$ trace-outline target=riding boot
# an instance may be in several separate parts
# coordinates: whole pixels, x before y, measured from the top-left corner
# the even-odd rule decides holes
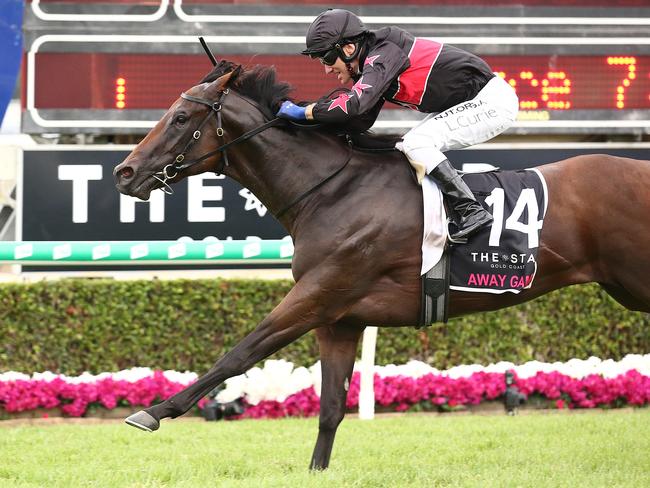
[[[455,169],[454,169],[446,158],[429,173],[440,185],[443,193],[451,207],[452,220],[458,230],[450,236],[452,240],[456,240],[466,237],[477,230],[484,225],[489,223],[493,220],[492,215],[477,202],[472,192]]]

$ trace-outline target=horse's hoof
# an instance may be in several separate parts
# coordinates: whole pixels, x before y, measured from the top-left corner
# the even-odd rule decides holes
[[[124,419],[127,424],[147,432],[152,432],[158,429],[160,424],[155,418],[145,411],[140,411]]]

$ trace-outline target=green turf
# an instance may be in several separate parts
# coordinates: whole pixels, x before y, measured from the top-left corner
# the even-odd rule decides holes
[[[195,487],[432,487],[436,486],[519,487],[650,487],[650,409],[585,413],[520,415],[516,417],[467,415],[419,416],[413,415],[364,421],[346,419],[339,430],[329,471],[310,474],[307,469],[317,430],[317,419],[290,419],[271,421],[208,422],[196,421],[164,421],[159,432],[148,434],[122,424],[20,426],[0,427],[0,487],[28,486],[49,487],[157,487],[168,486]]]

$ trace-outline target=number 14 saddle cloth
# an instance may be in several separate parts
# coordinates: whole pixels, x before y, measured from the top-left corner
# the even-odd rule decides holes
[[[543,223],[548,204],[548,191],[543,175],[536,169],[514,171],[495,171],[463,174],[463,178],[481,204],[492,213],[494,220],[470,236],[467,243],[446,245],[445,211],[440,190],[430,177],[425,178],[422,184],[425,221],[422,248],[422,306],[419,327],[427,326],[434,322],[447,322],[449,290],[490,293],[518,293],[532,285],[537,269],[537,255]]]
[[[450,286],[452,290],[495,293],[511,292],[516,293],[531,286],[537,270],[537,255],[544,218],[548,207],[548,191],[543,175],[536,169],[511,171],[493,171],[482,173],[466,173],[463,178],[478,200],[494,217],[493,222],[472,235],[466,244],[450,246],[451,267]]]

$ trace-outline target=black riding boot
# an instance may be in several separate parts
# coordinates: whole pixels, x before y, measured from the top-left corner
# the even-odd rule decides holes
[[[493,220],[492,215],[481,206],[476,200],[472,192],[462,179],[458,173],[452,166],[448,160],[443,160],[430,174],[440,185],[444,196],[447,198],[448,202],[453,210],[451,213],[452,220],[458,230],[450,236],[452,240],[464,238],[477,230],[484,225],[489,223]]]

